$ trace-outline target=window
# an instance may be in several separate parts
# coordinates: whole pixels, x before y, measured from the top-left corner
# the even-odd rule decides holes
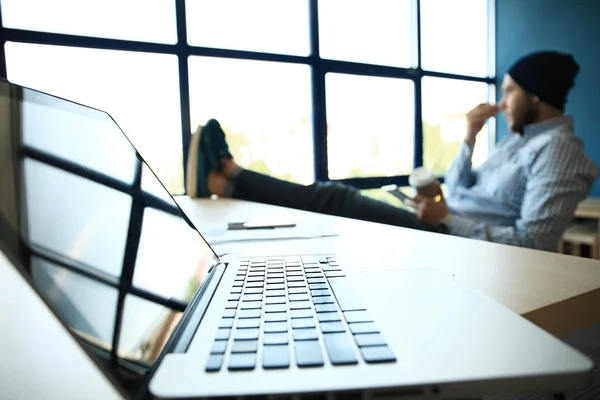
[[[9,0],[1,2],[3,50],[0,54],[9,80],[105,110],[116,120],[172,194],[185,194],[184,177],[191,134],[211,117],[219,120],[228,137],[233,155],[242,166],[288,180],[306,184],[318,180],[341,180],[367,190],[389,183],[406,184],[409,170],[423,164],[442,176],[454,156],[461,139],[465,114],[471,106],[488,100],[494,92],[492,25],[495,0],[217,0],[112,0],[87,2],[85,7],[75,0]],[[485,161],[490,143],[488,128],[479,136],[474,163]]]
[[[361,76],[342,74],[326,74],[327,110],[327,133],[329,162],[328,169],[330,178],[335,179],[387,176],[395,176],[410,173],[414,163],[414,84],[411,80]]]

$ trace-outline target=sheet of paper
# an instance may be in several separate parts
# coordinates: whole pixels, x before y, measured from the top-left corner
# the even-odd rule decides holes
[[[335,236],[339,234],[331,230],[327,231],[318,226],[309,226],[299,223],[297,226],[289,228],[259,229],[239,230],[227,230],[227,224],[218,224],[199,226],[197,227],[207,242],[212,245],[233,242],[262,241],[269,241],[291,239],[302,239]]]

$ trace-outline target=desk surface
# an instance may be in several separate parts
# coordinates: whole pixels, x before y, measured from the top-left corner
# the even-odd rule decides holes
[[[578,204],[578,206],[575,212],[575,216],[579,217],[590,218],[600,218],[600,197],[589,197]]]
[[[219,254],[232,253],[261,254],[336,253],[340,255],[350,255],[359,262],[381,264],[396,260],[389,268],[437,268],[450,274],[464,284],[492,298],[557,336],[562,337],[596,323],[600,322],[600,261],[432,233],[418,231],[391,226],[230,199],[209,200],[180,197],[176,200],[201,232],[203,226],[255,218],[279,216],[297,220],[299,227],[306,226],[318,227],[327,232],[334,231],[340,233],[336,237],[290,240],[217,244],[212,247]]]

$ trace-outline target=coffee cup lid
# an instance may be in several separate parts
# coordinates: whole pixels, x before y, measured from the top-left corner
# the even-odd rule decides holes
[[[413,170],[409,177],[409,185],[413,187],[421,187],[426,186],[432,183],[436,178],[436,177],[433,171],[424,167],[420,167]]]

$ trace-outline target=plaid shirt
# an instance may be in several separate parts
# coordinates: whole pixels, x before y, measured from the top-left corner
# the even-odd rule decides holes
[[[449,232],[454,235],[531,248],[555,251],[558,242],[571,220],[578,203],[586,197],[599,173],[598,167],[584,152],[582,142],[573,134],[573,119],[568,115],[526,127],[523,135],[511,134],[503,139],[480,167],[472,168],[473,147],[463,143],[457,157],[446,174],[445,181],[448,187],[447,201],[450,213],[447,224]]]

